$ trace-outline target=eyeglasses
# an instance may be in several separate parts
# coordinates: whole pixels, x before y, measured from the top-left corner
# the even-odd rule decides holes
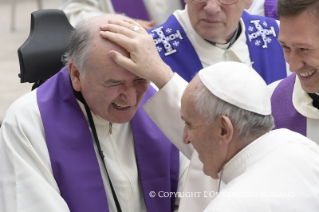
[[[222,4],[227,5],[235,4],[239,1],[237,0],[217,0]],[[195,2],[204,3],[208,1],[209,0],[192,0]]]

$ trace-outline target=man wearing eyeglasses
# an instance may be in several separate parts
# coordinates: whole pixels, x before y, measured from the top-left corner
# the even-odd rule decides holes
[[[278,32],[279,28],[277,23],[274,19],[265,17],[249,15],[244,9],[248,9],[251,5],[253,0],[185,0],[186,6],[184,10],[178,10],[174,12],[164,24],[152,29],[148,31],[153,38],[159,53],[164,61],[176,72],[187,81],[190,81],[195,74],[201,69],[221,61],[235,61],[247,64],[253,63],[253,68],[260,74],[267,84],[286,77],[288,72],[281,47],[277,40]]]

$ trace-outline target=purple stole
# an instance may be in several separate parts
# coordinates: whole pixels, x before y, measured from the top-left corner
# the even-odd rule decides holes
[[[274,19],[258,16],[253,16],[244,11],[242,15],[246,28],[247,45],[249,49],[251,60],[253,62],[253,67],[261,76],[265,81],[268,84],[283,78],[287,76],[286,71],[286,66],[281,45],[277,42],[278,29],[278,25]],[[192,44],[188,38],[184,30],[173,14],[165,23],[148,31],[153,38],[159,53],[162,58],[170,67],[188,82],[195,76],[197,72],[203,68],[200,60]],[[208,42],[207,45],[211,45]]]
[[[271,98],[272,110],[272,114],[274,118],[275,124],[275,129],[286,128],[299,133],[306,136],[306,118],[297,111],[294,107],[292,101],[292,97],[294,85],[296,77],[296,74],[293,73],[288,77],[282,80],[278,85],[274,91]]]
[[[112,4],[114,9],[117,13],[123,13],[130,17],[135,19],[150,20],[147,10],[144,4],[143,0],[112,0]]]
[[[276,10],[277,2],[277,0],[265,0],[264,6],[265,16],[268,17],[269,17],[279,20],[279,17]]]
[[[150,20],[150,18],[143,0],[112,0],[112,4],[114,9],[117,13],[124,13],[128,16],[135,19]],[[182,0],[181,1],[182,5],[185,6],[185,2]]]
[[[74,95],[67,70],[64,68],[38,88],[37,93],[37,99],[40,112],[43,123],[51,164],[54,176],[60,190],[61,195],[69,206],[70,211],[78,212],[99,211],[108,211],[108,204],[97,158],[88,124],[82,111]],[[158,191],[176,192],[178,183],[179,173],[179,152],[176,148],[164,135],[150,119],[141,107],[156,91],[150,87],[147,92],[131,122],[135,147],[139,177],[141,181],[146,206],[147,210],[152,212],[173,211],[174,204],[175,200],[174,195],[170,198],[158,198]],[[156,194],[155,198],[151,198],[149,194],[153,190]]]

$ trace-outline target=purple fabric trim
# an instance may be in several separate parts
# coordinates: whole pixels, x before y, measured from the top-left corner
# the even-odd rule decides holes
[[[268,17],[273,18],[279,20],[279,17],[276,10],[277,4],[277,0],[265,0],[264,6],[265,16]]]
[[[38,104],[44,128],[51,164],[55,179],[61,192],[61,195],[68,205],[70,211],[80,212],[97,211],[108,211],[108,205],[100,170],[94,148],[92,139],[86,119],[76,100],[70,83],[68,71],[64,68],[54,76],[38,88],[37,93]]]
[[[251,15],[244,11],[242,17],[245,24],[246,30],[247,44],[249,48],[251,61],[254,62],[253,67],[265,81],[268,85],[273,82],[284,78],[287,76],[285,58],[284,60],[283,50],[277,39],[279,32],[279,28],[277,23],[274,19],[255,15]],[[276,37],[272,37],[269,44],[267,40],[267,48],[262,48],[263,40],[261,36],[255,39],[249,40],[249,35],[256,32],[256,28],[252,22],[256,20],[260,20],[259,24],[266,29],[270,29],[272,26],[276,34]],[[253,31],[248,30],[250,27],[254,28]],[[260,45],[256,45],[257,41]]]
[[[296,77],[295,73],[291,75],[280,82],[274,91],[271,98],[272,110],[272,114],[274,118],[275,124],[275,129],[286,128],[299,133],[306,136],[306,118],[297,111],[294,107],[292,101],[292,97],[294,85]]]
[[[83,113],[78,104],[75,97],[70,83],[68,71],[64,67],[62,70],[38,88],[37,93],[38,104],[44,127],[51,164],[55,178],[61,192],[61,196],[65,199],[71,211],[81,212],[94,211],[108,211],[108,207],[106,195],[88,124]],[[132,127],[138,166],[139,176],[141,180],[146,205],[149,211],[172,211],[174,204],[174,198],[150,198],[149,191],[159,191],[176,192],[177,188],[179,172],[179,152],[174,145],[170,142],[150,119],[140,106],[132,120]],[[141,105],[156,92],[154,89],[150,88],[143,99]]]
[[[119,13],[124,13],[128,16],[135,19],[140,19],[149,21],[150,19],[147,10],[143,1],[144,0],[112,0],[113,7],[116,12]]]
[[[175,198],[173,194],[171,198],[160,198],[158,195],[160,191],[166,192],[173,191],[177,191],[179,172],[179,151],[166,137],[160,130],[153,130],[158,128],[148,116],[145,111],[141,108],[149,98],[157,92],[150,85],[150,88],[145,95],[139,107],[139,108],[131,122],[134,140],[140,142],[135,142],[135,147],[140,177],[142,184],[145,202],[146,202],[147,211],[153,212],[174,211]],[[156,195],[155,197],[150,197],[150,191],[154,191]]]

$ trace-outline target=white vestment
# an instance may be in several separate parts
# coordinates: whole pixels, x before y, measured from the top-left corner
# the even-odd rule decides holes
[[[194,29],[191,24],[187,10],[187,4],[184,10],[178,10],[173,13],[176,18],[183,28],[188,38],[192,44],[200,60],[203,67],[204,68],[222,61],[234,61],[243,63],[249,65],[251,64],[249,48],[248,49],[247,41],[245,33],[246,31],[246,27],[241,17],[240,21],[241,29],[241,33],[235,42],[227,50],[228,44],[227,46],[219,45],[214,45],[210,44],[199,35]],[[286,62],[286,68],[287,76],[291,74],[288,64]],[[278,25],[280,23],[277,21]]]
[[[292,102],[294,107],[299,113],[307,118],[306,123],[306,136],[310,139],[318,144],[319,144],[319,110],[312,105],[313,101],[313,100],[302,88],[299,78],[296,75],[296,78],[293,90],[292,98]],[[275,89],[280,82],[281,80],[274,82],[268,86],[268,88],[271,95]]]
[[[79,22],[88,18],[106,13],[115,13],[111,0],[60,0],[60,9],[64,11],[68,18],[71,24],[74,26]],[[177,9],[182,9],[184,6],[180,0],[144,0],[144,3],[148,12],[150,19],[155,21],[157,25],[164,23],[169,16]],[[129,1],[135,1],[131,0]]]
[[[248,9],[246,11],[253,15],[256,15],[265,16],[265,10],[264,8],[265,0],[253,0],[251,7]]]
[[[64,200],[60,195],[60,191],[54,178],[51,166],[49,154],[46,144],[43,126],[36,98],[36,91],[33,91],[20,98],[12,104],[8,110],[1,127],[0,136],[0,211],[13,212],[13,211],[34,212],[68,212],[69,208]],[[117,195],[122,211],[146,212],[146,208],[145,204],[140,180],[138,174],[133,137],[130,122],[123,124],[113,124],[112,129],[112,136],[109,132],[109,122],[92,113],[98,137],[100,141],[102,151],[105,153],[105,163],[112,183]],[[115,212],[116,208],[106,173],[100,158],[96,152],[99,163],[110,212]],[[189,161],[184,155],[180,153],[180,163],[178,191],[181,191],[183,186]],[[83,113],[86,114],[83,104],[78,101]],[[179,203],[178,197],[175,204]]]
[[[198,153],[193,149],[192,145],[187,145],[182,142],[182,137],[184,124],[180,117],[180,102],[182,94],[188,83],[176,74],[175,74],[170,81],[143,106],[143,108],[154,122],[174,144],[178,148],[191,160],[186,179],[184,193],[189,192],[200,192],[200,197],[193,198],[187,197],[182,197],[180,204],[180,212],[197,211],[203,211],[216,196],[215,194],[218,190],[218,186],[219,180],[216,180],[204,174],[202,169],[203,165],[198,157]],[[221,191],[228,182],[223,180],[221,183]],[[313,148],[317,149],[317,147],[308,142],[308,145],[313,146]],[[285,130],[283,134],[291,135],[291,133],[285,133]],[[293,134],[298,137],[300,135]],[[278,169],[278,177],[280,173]],[[259,210],[251,210],[255,212]],[[283,167],[281,171],[285,170]],[[318,157],[317,153],[316,157]],[[258,177],[257,182],[258,184]]]
[[[225,184],[216,197],[203,212],[244,212],[248,211],[265,212],[272,211],[277,212],[300,211],[315,212],[319,211],[319,146],[307,138],[299,134],[286,129],[277,129],[263,135],[251,143],[238,153],[224,166],[223,171],[219,175]]]

